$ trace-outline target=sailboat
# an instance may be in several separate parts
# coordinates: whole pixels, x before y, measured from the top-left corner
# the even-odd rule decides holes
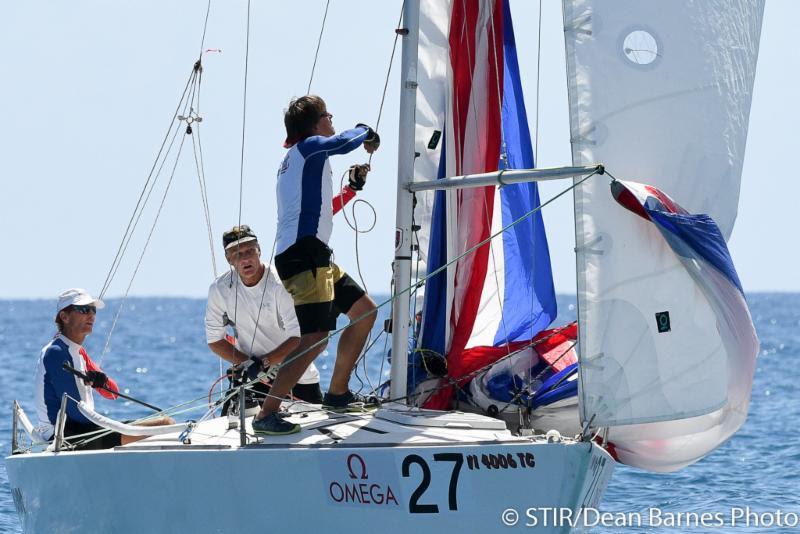
[[[25,532],[162,531],[232,532],[261,527],[279,531],[343,530],[368,523],[388,532],[493,531],[532,522],[538,508],[576,513],[599,505],[616,461],[654,471],[672,471],[700,459],[729,438],[745,420],[758,343],[726,245],[735,217],[764,2],[728,0],[724,10],[706,3],[569,0],[563,2],[574,167],[533,169],[509,11],[507,0],[405,0],[403,15],[396,238],[392,306],[392,365],[389,400],[373,413],[333,414],[297,402],[288,408],[301,433],[265,439],[254,437],[242,405],[238,422],[212,416],[112,450],[75,452],[59,436],[43,450],[18,446],[5,461],[18,514]],[[577,345],[566,343],[577,357],[576,435],[521,424],[511,429],[503,419],[455,410],[466,379],[563,331],[544,333],[558,311],[549,301],[553,283],[539,276],[548,270],[536,181],[566,178],[575,198],[578,305]],[[411,294],[424,286],[425,296],[410,367],[421,350],[446,360],[446,371],[424,381],[433,387],[420,395],[408,362]],[[132,429],[84,407],[84,413],[103,427],[128,432]],[[566,520],[537,524],[541,532],[563,532],[575,525]],[[31,429],[24,412],[15,405],[15,437]],[[115,472],[113,477],[87,476],[87,472]]]

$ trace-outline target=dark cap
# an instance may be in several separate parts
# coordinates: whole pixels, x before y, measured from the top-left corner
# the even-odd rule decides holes
[[[223,233],[223,246],[225,250],[228,250],[239,245],[249,242],[258,240],[256,236],[248,225],[238,225],[240,226],[235,226],[230,230]]]

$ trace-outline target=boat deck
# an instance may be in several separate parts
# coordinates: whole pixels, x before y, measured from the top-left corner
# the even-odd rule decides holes
[[[302,429],[299,433],[281,436],[256,436],[252,430],[252,416],[246,417],[247,447],[288,448],[353,447],[442,446],[455,444],[502,443],[530,443],[534,441],[545,441],[543,437],[519,437],[511,434],[503,421],[471,413],[423,411],[404,407],[381,408],[373,412],[346,413],[340,414],[327,412],[314,405],[295,404],[288,409],[290,415],[287,420],[301,425]],[[114,448],[119,451],[135,451],[161,449],[224,449],[241,447],[241,435],[237,424],[235,428],[229,428],[229,419],[225,416],[198,423],[184,443],[179,440],[180,434],[176,433],[150,437],[131,444]]]

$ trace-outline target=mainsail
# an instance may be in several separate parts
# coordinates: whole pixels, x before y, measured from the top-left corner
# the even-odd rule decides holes
[[[452,379],[490,362],[472,359],[470,366],[459,365],[469,350],[476,347],[499,347],[532,338],[556,317],[556,306],[548,247],[541,214],[536,213],[485,246],[451,263],[471,248],[539,205],[538,189],[535,183],[456,190],[419,196],[414,220],[420,227],[420,246],[428,273],[448,263],[447,270],[427,281],[420,346],[447,356]],[[451,1],[424,0],[421,7],[416,139],[420,156],[415,166],[415,180],[426,180],[514,168],[532,168],[534,163],[517,61],[511,16],[507,0]],[[453,392],[448,389],[429,401],[428,407],[446,408]]]
[[[610,427],[609,438],[622,462],[657,471],[673,471],[704,456],[733,434],[746,417],[758,343],[744,300],[732,315],[725,299],[738,298],[717,282],[733,279],[718,266],[682,256],[659,226],[636,217],[616,203],[604,177],[578,185],[575,196],[579,323],[581,419],[597,427]],[[662,2],[647,0],[604,2],[593,0],[564,0],[564,15],[573,161],[575,165],[602,162],[616,178],[654,185],[690,213],[705,214],[718,226],[722,246],[731,233],[736,215],[763,9],[763,1],[737,0]],[[703,270],[704,281],[693,269]]]

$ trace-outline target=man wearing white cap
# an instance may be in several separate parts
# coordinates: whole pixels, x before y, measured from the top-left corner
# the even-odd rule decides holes
[[[260,257],[261,250],[256,236],[247,224],[234,227],[223,234],[223,245],[231,270],[216,279],[209,288],[205,320],[207,342],[211,350],[221,358],[245,370],[248,378],[252,380],[261,372],[282,361],[298,344],[300,332],[291,297],[284,288],[273,269],[264,265]],[[292,390],[292,396],[310,403],[321,403],[320,374],[312,363],[305,371],[297,384]],[[263,398],[269,392],[269,387],[259,382],[253,388]]]
[[[64,392],[73,399],[83,401],[90,409],[94,407],[92,389],[97,389],[102,396],[115,400],[119,391],[117,384],[92,361],[82,344],[86,337],[92,332],[97,310],[104,307],[102,300],[94,298],[83,289],[73,288],[61,293],[58,298],[55,321],[59,331],[53,340],[43,348],[37,366],[35,380],[35,397],[39,422],[34,431],[41,440],[49,440],[53,437],[56,420]],[[66,411],[65,438],[101,429],[84,416],[73,401],[68,401]],[[111,433],[95,439],[91,439],[76,448],[80,449],[96,449],[109,448],[144,438]],[[85,375],[89,380],[84,380],[64,370],[65,363]],[[144,423],[148,426],[172,423],[171,419],[165,418]]]

